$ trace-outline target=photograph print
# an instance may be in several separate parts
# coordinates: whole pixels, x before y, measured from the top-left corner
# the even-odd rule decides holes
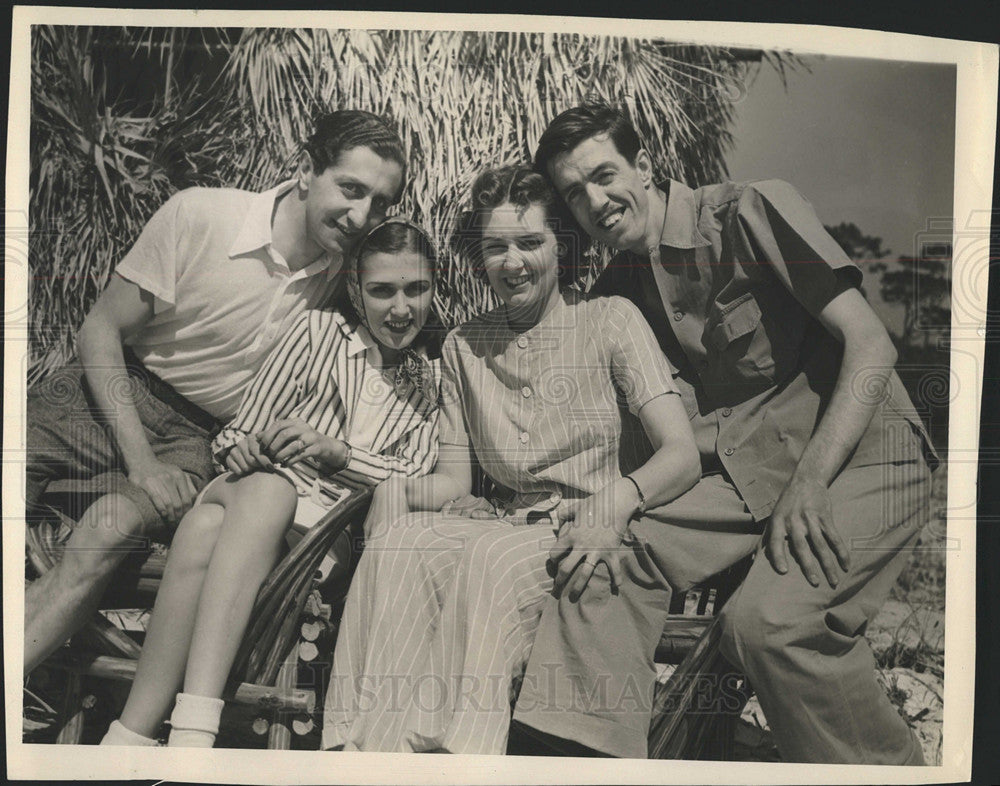
[[[968,478],[977,450],[966,416],[978,407],[986,262],[973,258],[990,228],[963,214],[955,146],[962,85],[956,59],[825,53],[816,45],[692,43],[669,26],[533,26],[472,30],[445,16],[403,29],[386,16],[350,16],[350,27],[300,26],[152,26],[35,22],[30,28],[24,205],[8,204],[8,238],[20,238],[26,308],[6,315],[5,350],[20,352],[20,443],[5,443],[6,524],[24,533],[24,581],[7,582],[5,607],[23,590],[23,627],[4,636],[22,654],[21,733],[8,732],[37,778],[65,751],[104,746],[189,748],[294,750],[336,779],[338,752],[510,755],[541,765],[581,757],[742,763],[711,778],[742,779],[741,768],[794,764],[901,765],[904,780],[950,763],[945,744],[945,633],[957,559],[969,559],[975,501],[949,490],[949,470]],[[972,634],[964,627],[946,673],[967,659]]]

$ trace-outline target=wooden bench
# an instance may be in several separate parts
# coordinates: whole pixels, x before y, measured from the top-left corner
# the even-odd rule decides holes
[[[236,657],[224,698],[232,705],[250,709],[255,716],[252,725],[255,734],[268,733],[267,748],[289,749],[293,733],[304,736],[313,730],[317,703],[317,689],[298,687],[299,664],[315,659],[319,651],[318,638],[331,638],[331,607],[321,600],[316,578],[322,558],[342,531],[365,517],[372,489],[358,484],[278,562],[260,589],[248,627]],[[84,710],[91,699],[84,687],[88,679],[132,682],[142,647],[99,613],[71,640],[70,646],[62,648],[40,666],[67,674],[56,743],[77,744],[82,741]],[[151,606],[165,566],[166,556],[152,553],[142,564],[120,573],[113,589],[119,608],[141,604]],[[39,574],[50,569],[58,558],[58,543],[44,523],[30,529],[27,541],[28,559]]]
[[[276,566],[260,590],[246,634],[237,655],[225,696],[227,704],[250,715],[251,735],[266,736],[268,749],[290,749],[294,735],[302,738],[301,745],[318,744],[322,693],[336,631],[336,602],[347,589],[332,598],[322,596],[314,579],[322,557],[343,529],[364,517],[371,491],[359,486],[304,537]],[[655,658],[658,663],[677,665],[672,674],[657,686],[649,738],[649,758],[732,759],[735,723],[748,696],[746,687],[720,656],[715,616],[744,577],[749,563],[745,561],[714,577],[700,587],[674,597]],[[66,685],[59,720],[58,744],[78,744],[82,741],[85,709],[92,700],[86,686],[91,679],[131,682],[134,677],[140,646],[99,614],[81,633],[42,666],[66,673]],[[134,598],[151,607],[165,564],[165,556],[156,553],[117,583],[129,587]],[[29,558],[41,571],[50,568],[55,558],[38,537],[28,537]],[[300,670],[316,665],[310,684],[300,685]]]

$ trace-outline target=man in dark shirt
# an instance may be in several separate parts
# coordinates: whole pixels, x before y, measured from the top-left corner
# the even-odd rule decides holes
[[[621,546],[609,542],[600,527],[575,538],[584,544],[559,564],[555,583],[569,589],[544,612],[514,719],[531,727],[618,756],[644,756],[649,713],[626,711],[622,697],[641,695],[648,711],[655,676],[652,657],[664,623],[670,590],[682,591],[756,551],[750,573],[722,612],[722,652],[749,677],[784,758],[793,761],[922,764],[920,746],[875,680],[873,658],[863,634],[905,563],[927,510],[933,454],[926,433],[893,368],[897,355],[884,327],[858,290],[862,274],[825,231],[809,204],[784,182],[724,183],[693,190],[676,181],[654,186],[652,162],[629,121],[609,106],[589,105],[568,110],[552,121],[540,140],[535,164],[553,183],[584,230],[595,240],[618,250],[593,291],[627,296],[642,310],[673,366],[702,457],[703,480],[671,504],[647,511],[637,488],[637,513]],[[627,577],[617,595],[582,588],[608,581],[607,560],[620,561]],[[600,683],[608,699],[582,708],[578,693]]]

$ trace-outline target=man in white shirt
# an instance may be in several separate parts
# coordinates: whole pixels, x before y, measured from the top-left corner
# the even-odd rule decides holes
[[[27,501],[30,515],[44,493],[69,495],[81,514],[60,562],[26,589],[25,674],[34,668],[91,616],[112,574],[124,557],[150,537],[168,541],[174,527],[212,473],[209,443],[218,426],[234,416],[247,385],[284,332],[304,309],[327,303],[340,285],[342,260],[401,196],[406,167],[399,135],[377,116],[357,110],[341,110],[321,116],[306,144],[293,179],[263,194],[230,189],[192,188],[172,196],[151,219],[86,318],[78,335],[79,363],[58,371],[29,395],[27,423]]]

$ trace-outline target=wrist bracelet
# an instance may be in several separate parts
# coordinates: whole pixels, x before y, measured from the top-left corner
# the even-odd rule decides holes
[[[622,477],[631,482],[635,488],[638,495],[639,501],[635,514],[644,514],[647,501],[643,492],[636,480],[632,476],[627,474]]]
[[[345,441],[343,441],[346,451],[345,455],[344,462],[342,469],[347,467],[350,463],[352,458],[352,448],[350,444]]]

